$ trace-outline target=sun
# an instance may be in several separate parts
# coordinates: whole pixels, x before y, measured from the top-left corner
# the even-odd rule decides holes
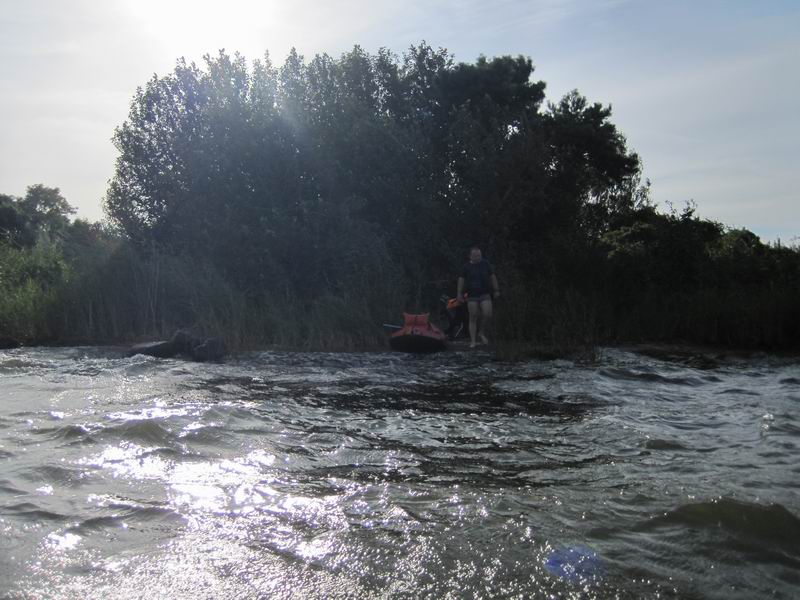
[[[266,0],[145,0],[125,0],[126,9],[135,26],[157,46],[159,53],[168,55],[171,61],[181,56],[191,60],[198,60],[205,54],[213,54],[223,48],[230,53],[239,51],[250,59],[259,57],[274,43],[282,47],[284,44],[279,35],[280,30],[278,2]]]

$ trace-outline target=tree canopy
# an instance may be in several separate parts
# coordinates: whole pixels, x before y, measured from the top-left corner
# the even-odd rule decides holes
[[[58,188],[52,188],[39,184],[28,186],[25,196],[20,198],[0,193],[0,240],[18,247],[31,247],[40,239],[53,240],[61,236],[70,224],[69,216],[75,213],[75,209],[65,199]]]
[[[599,203],[638,174],[638,160],[610,120],[610,108],[590,103],[575,91],[555,105],[543,107],[545,83],[534,80],[532,60],[522,57],[479,58],[474,64],[454,63],[452,56],[423,42],[399,57],[383,49],[373,56],[357,46],[337,59],[323,53],[308,61],[293,50],[279,69],[266,57],[249,68],[241,55],[206,56],[203,68],[180,60],[171,74],[153,77],[134,97],[128,120],[114,133],[119,156],[106,201],[107,214],[136,242],[205,254],[248,282],[268,264],[286,278],[299,266],[315,281],[350,254],[387,252],[409,276],[430,280],[450,273],[468,244],[482,241],[497,251],[528,243],[531,236],[561,236],[577,227],[588,227],[584,208],[592,203],[609,210],[622,207]]]

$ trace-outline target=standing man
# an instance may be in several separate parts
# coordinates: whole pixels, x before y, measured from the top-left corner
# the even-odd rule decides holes
[[[488,344],[488,340],[485,334],[488,323],[492,315],[492,297],[499,297],[499,287],[492,265],[482,258],[482,253],[479,247],[471,247],[469,257],[469,261],[463,268],[457,284],[457,299],[464,302],[464,294],[466,290],[469,316],[469,329],[471,341],[470,348],[476,347],[479,338],[481,344]],[[479,316],[480,318],[480,331],[479,332]]]

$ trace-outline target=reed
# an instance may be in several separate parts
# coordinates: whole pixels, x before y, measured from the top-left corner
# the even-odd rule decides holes
[[[386,298],[400,298],[398,282],[392,277],[382,280],[374,276],[348,282],[347,292],[320,289],[317,295],[302,293],[288,285],[279,290],[242,290],[228,280],[216,265],[192,257],[155,252],[141,253],[126,244],[121,244],[103,260],[77,271],[59,287],[57,304],[60,321],[59,337],[73,340],[126,342],[168,338],[177,329],[189,329],[197,336],[221,336],[231,350],[251,349],[274,345],[289,348],[325,350],[351,350],[382,347],[385,337],[379,325],[393,314],[398,314],[400,302],[387,302]],[[27,318],[22,309],[11,307],[7,310],[23,320]],[[32,305],[29,313],[40,309]]]
[[[211,259],[150,249],[144,253],[119,238],[67,254],[53,244],[40,244],[24,250],[0,244],[0,337],[31,343],[54,341],[117,343],[169,338],[177,328],[189,329],[198,336],[221,336],[232,351],[270,346],[308,350],[356,350],[385,348],[386,336],[379,324],[397,321],[404,309],[430,311],[436,317],[439,291],[421,305],[418,282],[399,272],[390,256],[377,245],[363,257],[352,251],[340,256],[329,248],[322,272],[328,279],[296,269],[291,277],[271,277],[271,286],[244,287]],[[765,269],[752,268],[752,279],[733,286],[727,276],[674,290],[654,279],[634,280],[630,273],[603,272],[601,263],[592,279],[566,281],[543,273],[532,277],[508,265],[498,265],[504,295],[495,303],[494,333],[498,359],[575,357],[589,361],[599,345],[620,343],[677,342],[759,349],[797,349],[800,345],[800,290],[790,269],[766,286],[757,278]],[[790,266],[796,255],[784,251],[780,258]]]
[[[0,337],[12,339],[22,342],[54,339],[60,333],[57,312],[60,299],[60,288],[63,282],[68,276],[69,269],[58,249],[51,245],[41,245],[31,248],[19,249],[0,244],[0,325]]]

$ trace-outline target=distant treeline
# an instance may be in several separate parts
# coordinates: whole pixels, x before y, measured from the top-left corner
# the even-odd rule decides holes
[[[108,220],[103,225],[68,220],[72,209],[57,189],[34,185],[23,198],[0,195],[0,336],[26,342],[53,340],[119,341],[170,334],[177,326],[225,336],[233,348],[275,344],[312,348],[360,348],[382,343],[381,323],[397,321],[402,310],[436,312],[440,294],[454,294],[456,276],[470,246],[477,243],[495,265],[504,294],[497,308],[497,337],[510,342],[556,346],[629,341],[681,341],[769,348],[798,347],[800,338],[800,249],[762,244],[755,234],[696,217],[693,206],[665,212],[656,208],[641,177],[641,163],[610,120],[611,110],[572,91],[557,103],[545,105],[545,83],[534,80],[531,59],[503,57],[456,64],[446,51],[421,43],[399,57],[384,49],[373,55],[357,47],[336,59],[323,53],[308,61],[292,50],[282,67],[220,53],[200,66],[180,60],[171,74],[153,77],[133,98],[128,119],[113,134],[119,158],[104,202]]]

